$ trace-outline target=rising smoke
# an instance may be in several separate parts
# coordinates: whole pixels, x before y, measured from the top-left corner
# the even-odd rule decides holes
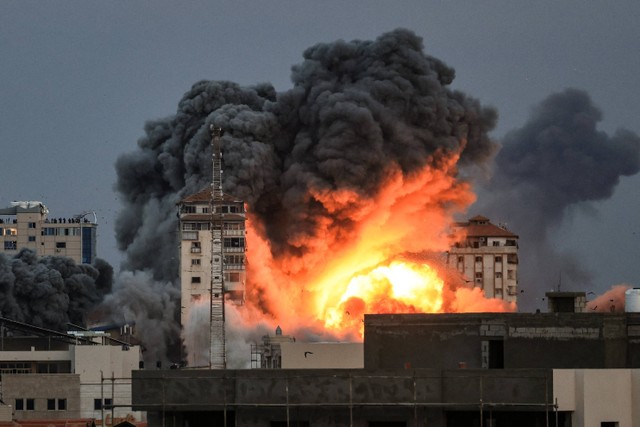
[[[0,253],[0,315],[8,318],[40,327],[61,331],[69,330],[69,324],[84,325],[88,311],[96,306],[111,289],[112,267],[102,260],[96,260],[95,265],[77,264],[71,259],[64,257],[39,257],[31,250],[24,249],[11,258]]]
[[[427,166],[437,168],[452,158],[457,159],[452,175],[486,166],[497,148],[488,136],[498,118],[496,112],[463,93],[450,89],[455,70],[423,52],[422,40],[408,30],[394,30],[373,41],[341,41],[313,46],[304,52],[302,62],[292,68],[292,88],[279,94],[269,83],[246,87],[231,82],[203,81],[195,84],[183,97],[174,116],[147,123],[137,149],[118,158],[116,187],[123,205],[116,224],[117,243],[127,257],[105,302],[115,321],[135,322],[150,361],[163,360],[170,345],[179,342],[180,328],[176,319],[179,311],[178,254],[176,202],[208,185],[211,179],[210,124],[224,128],[224,192],[246,200],[258,235],[268,242],[273,259],[305,259],[303,265],[281,264],[282,269],[308,269],[326,259],[332,245],[348,240],[355,225],[352,213],[374,208],[382,186],[395,173],[408,180]],[[609,136],[595,129],[601,115],[584,92],[570,90],[549,97],[536,109],[529,122],[507,136],[495,160],[495,171],[478,212],[506,222],[521,238],[522,263],[520,283],[545,289],[557,280],[557,266],[564,265],[562,273],[580,281],[589,275],[551,248],[549,234],[562,220],[568,207],[610,197],[620,176],[638,173],[639,137],[625,130]],[[0,255],[1,314],[38,325],[62,324],[79,319],[109,288],[113,271],[102,262],[91,268],[50,257],[37,261],[31,252],[22,252],[12,260]],[[278,282],[254,281],[248,285],[255,304],[268,315],[273,308],[261,297]],[[230,311],[231,331],[241,323],[239,314]],[[188,330],[186,336],[197,340],[203,331]],[[468,291],[467,304],[474,304],[476,291]],[[269,328],[260,323],[260,332]],[[453,203],[445,197],[441,204]]]
[[[526,292],[519,296],[519,308],[536,308],[533,298],[542,298],[541,292],[563,285],[565,289],[576,287],[581,290],[588,289],[590,284],[590,272],[573,257],[556,249],[551,234],[559,228],[570,208],[584,206],[591,202],[610,198],[621,177],[636,174],[640,169],[640,136],[626,130],[619,130],[611,136],[597,129],[597,125],[602,119],[602,113],[593,104],[587,93],[574,89],[568,89],[560,93],[553,94],[541,102],[533,111],[528,121],[520,128],[508,133],[504,139],[502,148],[496,157],[494,175],[480,201],[478,211],[505,222],[520,236],[522,264],[520,268],[520,283]]]
[[[408,178],[428,164],[435,166],[452,156],[459,156],[458,167],[481,165],[493,155],[496,146],[486,134],[495,126],[496,111],[481,106],[478,101],[448,87],[454,78],[454,70],[439,60],[424,54],[421,39],[409,31],[400,29],[382,35],[375,41],[342,41],[314,46],[304,51],[304,61],[292,68],[292,89],[279,94],[268,83],[246,88],[230,82],[204,81],[195,84],[183,97],[174,116],[148,123],[137,151],[120,157],[116,166],[118,177],[117,190],[121,193],[124,206],[117,222],[117,236],[120,247],[127,255],[126,270],[147,272],[154,281],[177,284],[176,201],[209,185],[211,174],[209,125],[224,128],[224,191],[246,201],[259,234],[268,241],[274,257],[305,257],[305,269],[327,257],[327,230],[345,230],[334,235],[329,243],[340,243],[354,226],[352,215],[365,205],[370,205],[393,170]],[[316,195],[336,193],[345,190],[358,196],[328,208]],[[252,296],[259,300],[263,284],[254,283]],[[112,297],[126,308],[128,298]],[[116,287],[115,292],[128,291],[128,287]],[[169,299],[162,302],[175,304],[175,300]],[[168,304],[163,312],[171,313]]]

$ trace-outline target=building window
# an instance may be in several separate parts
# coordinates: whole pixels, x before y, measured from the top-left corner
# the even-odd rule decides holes
[[[475,258],[475,262],[482,262],[482,257],[480,256],[476,256]]]
[[[224,225],[224,229],[227,230],[243,230],[245,229],[244,224],[245,223],[239,222],[225,222]]]
[[[66,242],[56,242],[56,248],[60,249],[65,248],[66,248]]]
[[[56,399],[47,399],[47,410],[56,410]]]
[[[617,422],[613,422],[610,421],[606,422],[601,422],[601,427],[618,427],[619,425],[619,423]]]
[[[511,280],[515,279],[515,275],[514,270],[508,270],[507,273],[507,279],[511,279]]]
[[[17,250],[17,241],[5,241],[4,244],[4,250]]]
[[[201,251],[201,246],[200,242],[192,242],[191,247],[191,253],[200,253]]]
[[[196,208],[195,206],[183,205],[182,208],[182,213],[188,214],[192,214],[196,213]]]
[[[500,242],[498,241],[493,241],[492,244],[494,247],[498,247],[500,246]]]
[[[229,273],[225,273],[225,281],[230,282],[240,282],[240,273],[234,272],[227,272]]]
[[[24,399],[15,399],[15,410],[19,410],[20,411],[24,410]]]
[[[29,222],[28,224],[28,228],[33,229],[37,228],[36,227],[36,223],[34,222]]]
[[[31,398],[27,398],[26,401],[26,410],[35,410],[35,399]]]
[[[66,406],[67,402],[65,398],[61,398],[57,400],[58,404],[58,410],[66,410]]]
[[[496,272],[495,275],[496,279],[501,279],[502,277],[502,272]]]
[[[502,256],[495,256],[495,263],[502,263]]]
[[[193,276],[191,279],[191,283],[201,283],[201,278],[198,276]]]
[[[245,245],[244,238],[224,238],[224,247],[227,248],[243,248]]]
[[[208,214],[210,211],[211,210],[207,207],[203,207],[202,209],[202,213],[204,214]]]
[[[191,262],[191,264],[195,266],[196,265],[201,265],[201,260],[199,259],[192,259]]]
[[[482,279],[483,275],[483,273],[481,272],[476,272],[475,274],[475,278],[478,279]]]
[[[35,242],[36,240],[36,236],[28,236],[28,241],[31,242]]]
[[[110,398],[105,398],[103,402],[101,399],[94,399],[94,410],[100,410],[104,408],[109,410],[112,405],[112,399]]]
[[[242,255],[225,255],[224,258],[224,263],[228,265],[231,264],[244,264],[244,256]]]
[[[507,246],[516,246],[516,240],[508,239],[505,244]]]
[[[185,240],[197,240],[198,238],[198,232],[196,231],[183,231],[182,234],[182,239]]]
[[[4,229],[2,228],[0,228],[0,236],[4,235]]]

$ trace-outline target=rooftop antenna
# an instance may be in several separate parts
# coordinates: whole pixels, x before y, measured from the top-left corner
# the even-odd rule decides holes
[[[559,279],[557,288],[557,292],[560,292],[561,288],[562,274],[560,270],[559,275]]]
[[[210,212],[211,246],[211,270],[210,293],[210,349],[209,368],[214,369],[226,369],[225,331],[225,316],[223,270],[223,209],[221,209],[223,200],[222,183],[222,167],[221,138],[224,131],[220,128],[210,124],[212,152],[212,172]]]

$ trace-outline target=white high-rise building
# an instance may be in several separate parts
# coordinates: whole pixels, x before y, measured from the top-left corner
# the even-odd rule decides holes
[[[219,277],[212,281],[211,272],[221,271],[224,292],[226,299],[241,304],[244,300],[246,273],[245,267],[246,261],[245,209],[243,201],[225,194],[220,202],[212,203],[211,188],[206,189],[185,198],[179,202],[180,255],[181,305],[181,324],[186,325],[191,310],[194,305],[208,302],[211,296],[212,283],[218,283]],[[217,243],[221,253],[217,253],[215,240],[219,239],[219,232],[212,234],[212,229],[218,229],[222,227],[222,241]],[[222,269],[216,269],[214,265],[221,265]]]
[[[454,226],[456,233],[461,233],[465,238],[451,247],[447,255],[447,265],[462,274],[467,282],[483,289],[486,297],[503,299],[509,302],[516,302],[517,298],[518,272],[518,236],[504,227],[492,224],[488,218],[477,215],[465,222],[458,223]]]
[[[36,201],[11,202],[11,206],[0,210],[0,252],[10,256],[16,255],[21,249],[26,248],[33,250],[38,256],[63,256],[72,258],[76,263],[92,264],[96,257],[96,237],[97,223],[95,213],[87,212],[68,218],[50,218],[48,209],[42,202]]]

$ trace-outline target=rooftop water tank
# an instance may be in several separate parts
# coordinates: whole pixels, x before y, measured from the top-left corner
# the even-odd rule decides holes
[[[633,288],[625,291],[625,312],[632,312],[636,313],[640,312],[640,288]]]

